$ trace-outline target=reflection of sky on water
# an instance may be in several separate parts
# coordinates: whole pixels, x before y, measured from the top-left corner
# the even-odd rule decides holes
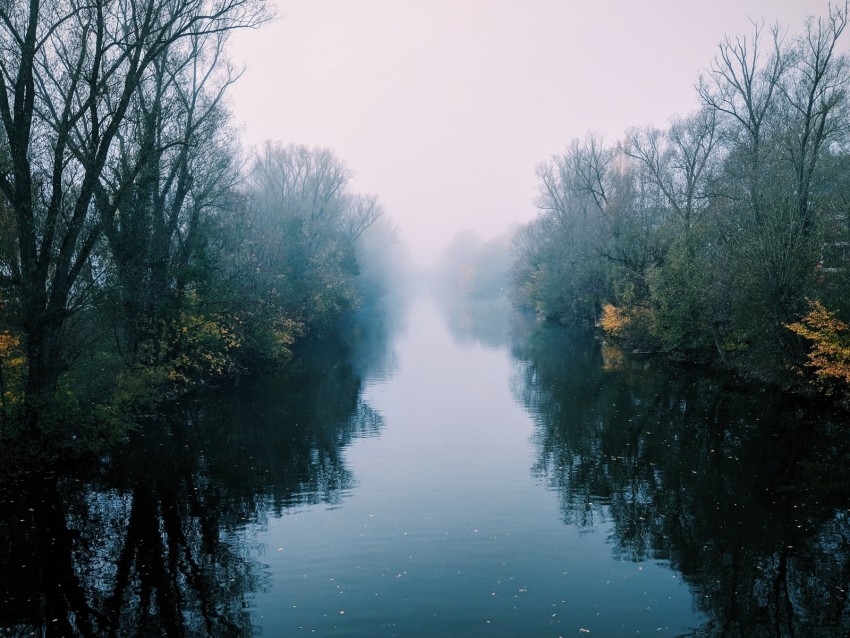
[[[580,627],[613,635],[628,627],[655,631],[664,625],[679,633],[700,622],[691,612],[689,592],[664,564],[635,564],[611,559],[611,524],[603,519],[593,529],[563,526],[556,493],[542,489],[528,469],[534,465],[533,424],[523,406],[515,401],[509,387],[515,365],[504,347],[495,347],[490,329],[460,333],[445,326],[435,301],[419,298],[411,312],[408,329],[397,345],[399,372],[385,383],[368,387],[365,398],[384,417],[386,425],[378,438],[354,442],[345,455],[359,483],[341,509],[313,510],[270,522],[262,541],[282,549],[270,558],[270,571],[277,576],[276,586],[253,601],[268,633],[277,634],[300,627],[342,635],[357,633],[396,635],[547,635],[548,631],[576,633]],[[506,317],[493,315],[493,324],[507,326]]]

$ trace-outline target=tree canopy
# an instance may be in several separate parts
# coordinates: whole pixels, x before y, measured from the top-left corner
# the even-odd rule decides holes
[[[827,16],[808,20],[799,35],[755,21],[750,35],[722,39],[716,56],[695,87],[702,106],[689,116],[672,118],[666,128],[635,127],[613,144],[594,134],[573,142],[538,168],[540,216],[518,232],[514,245],[513,294],[517,302],[533,307],[541,316],[597,323],[634,350],[661,352],[674,358],[718,363],[764,380],[791,384],[807,344],[786,327],[805,313],[807,297],[834,311],[846,311],[850,230],[847,203],[850,131],[850,61],[838,46],[848,23],[848,4],[831,7]]]

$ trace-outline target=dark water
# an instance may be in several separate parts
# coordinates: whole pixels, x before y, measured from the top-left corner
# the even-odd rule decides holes
[[[844,636],[850,634],[850,440],[841,421],[806,412],[768,393],[732,387],[721,380],[624,358],[586,334],[533,325],[492,304],[444,309],[425,297],[413,303],[401,330],[355,330],[346,340],[322,340],[288,377],[261,376],[186,402],[171,418],[146,426],[130,449],[106,460],[90,474],[0,487],[0,635],[349,636]]]

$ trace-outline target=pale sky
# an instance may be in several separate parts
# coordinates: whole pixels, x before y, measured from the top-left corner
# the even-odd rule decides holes
[[[654,124],[663,128],[672,114],[687,114],[698,106],[694,86],[701,71],[710,65],[723,34],[750,35],[749,17],[781,22],[792,34],[802,31],[805,16],[827,14],[825,0],[277,0],[277,21],[233,38],[231,60],[247,69],[231,93],[231,103],[246,149],[268,140],[332,148],[354,173],[353,187],[356,192],[377,194],[417,261],[428,264],[457,231],[469,228],[488,238],[535,217],[536,166],[590,131],[602,133],[606,142],[615,143],[628,127]]]

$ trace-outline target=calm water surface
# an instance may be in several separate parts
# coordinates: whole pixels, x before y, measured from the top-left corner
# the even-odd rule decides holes
[[[41,481],[0,492],[0,636],[38,635],[379,636],[840,636],[850,633],[850,499],[848,495],[848,441],[842,422],[806,412],[765,393],[641,361],[629,361],[586,334],[532,324],[494,303],[448,308],[425,296],[413,302],[399,329],[353,330],[348,339],[319,342],[287,378],[262,376],[190,401],[168,420],[146,426],[135,447],[107,461],[91,475]]]

